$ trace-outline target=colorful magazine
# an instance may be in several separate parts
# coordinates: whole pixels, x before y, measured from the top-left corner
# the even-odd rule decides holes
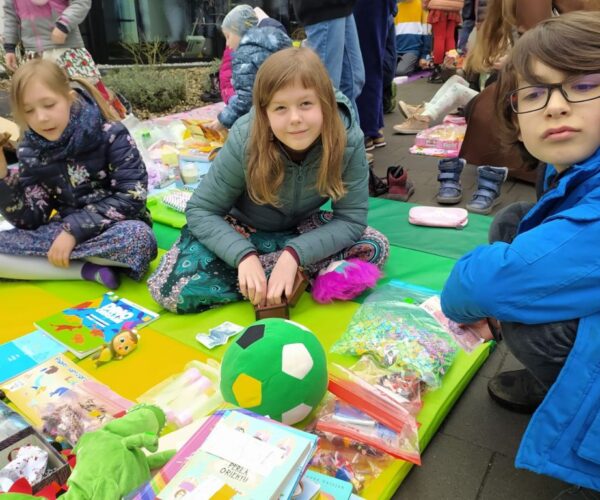
[[[56,355],[67,350],[64,346],[42,332],[37,330],[11,341],[0,345],[0,383],[4,382],[30,369]]]
[[[94,427],[99,427],[111,420],[113,415],[120,413],[130,407],[133,403],[121,397],[109,388],[95,380],[67,358],[60,354],[8,381],[2,388],[8,398],[35,427],[41,429],[49,425],[48,417],[53,414],[61,418],[61,408],[67,409],[70,416],[78,418],[80,431],[90,430]],[[74,425],[68,431],[75,431]]]
[[[110,342],[116,335],[123,331],[135,328],[139,329],[159,317],[157,313],[146,309],[126,299],[121,298],[111,291],[99,298],[81,303],[35,323],[35,326],[41,329],[54,338],[80,359],[84,358],[98,350],[106,343]]]

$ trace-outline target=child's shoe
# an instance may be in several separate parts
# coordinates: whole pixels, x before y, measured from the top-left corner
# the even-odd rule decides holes
[[[374,147],[377,148],[383,147],[387,145],[383,132],[383,129],[380,129],[378,134],[377,136],[372,138]]]
[[[490,214],[494,206],[498,204],[502,184],[505,182],[508,174],[508,167],[486,166],[478,166],[478,188],[473,195],[472,199],[465,207],[471,212],[485,215]]]
[[[411,105],[399,99],[398,104],[398,108],[401,114],[406,118],[408,118],[414,115],[418,114],[423,111],[424,107],[423,105]]]
[[[108,266],[97,265],[90,262],[85,262],[81,270],[81,275],[84,280],[96,282],[104,286],[109,289],[116,289],[120,286],[118,273]]]
[[[369,196],[376,197],[386,194],[388,191],[388,185],[380,178],[374,173],[373,168],[369,165],[369,178],[368,182],[369,190]]]
[[[412,115],[405,121],[401,124],[393,126],[394,132],[399,134],[410,135],[415,135],[420,132],[428,128],[429,128],[430,119],[428,116],[416,114],[417,115]]]
[[[463,169],[466,163],[465,159],[454,158],[450,159],[444,159],[439,161],[438,166],[439,173],[437,178],[440,183],[439,190],[436,199],[439,204],[455,204],[460,202],[462,198],[462,188],[460,182],[460,177]]]
[[[440,65],[434,65],[434,66],[433,70],[431,74],[428,78],[428,82],[430,83],[434,83],[439,84],[444,82],[442,75],[442,66]]]
[[[383,198],[406,202],[414,192],[414,186],[408,179],[407,173],[400,164],[396,166],[390,166],[387,170],[388,192]]]

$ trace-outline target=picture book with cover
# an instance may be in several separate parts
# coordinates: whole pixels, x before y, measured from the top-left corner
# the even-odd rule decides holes
[[[57,427],[60,419],[68,417],[72,419],[71,425],[64,427],[70,432],[75,432],[70,437],[77,436],[84,431],[108,422],[113,416],[127,409],[132,403],[96,380],[63,355],[59,354],[31,369],[11,379],[1,386],[7,397],[34,426],[40,429],[48,426],[50,419],[55,417],[52,426]]]
[[[109,292],[99,298],[87,301],[64,310],[47,318],[38,321],[34,324],[62,344],[77,357],[81,359],[95,352],[103,345],[110,342],[116,335],[124,331],[142,327],[156,319],[159,315],[113,293]]]
[[[51,357],[63,352],[67,349],[56,341],[39,330],[37,330],[26,335],[17,338],[9,342],[0,345],[0,383],[10,379],[45,361]]]
[[[196,499],[225,495],[229,498],[245,497],[267,499],[287,499],[291,497],[306,466],[315,449],[317,437],[315,436],[244,411],[225,411],[206,436],[202,436],[200,446],[189,457],[158,495],[161,500],[174,499],[184,494]]]

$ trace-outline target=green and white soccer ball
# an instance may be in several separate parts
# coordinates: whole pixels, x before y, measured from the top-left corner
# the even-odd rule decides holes
[[[243,331],[226,352],[222,360],[220,388],[225,401],[261,414],[290,425],[306,418],[321,400],[326,392],[328,377],[325,351],[316,336],[308,328],[292,321],[276,318],[270,318],[255,322]]]

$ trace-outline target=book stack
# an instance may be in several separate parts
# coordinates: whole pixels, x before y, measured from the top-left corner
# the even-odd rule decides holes
[[[245,410],[224,410],[211,415],[174,457],[147,485],[128,497],[135,500],[158,499],[165,500],[179,498],[183,493],[194,499],[228,498],[291,499],[299,482],[316,448],[317,439],[315,435],[304,432]]]

